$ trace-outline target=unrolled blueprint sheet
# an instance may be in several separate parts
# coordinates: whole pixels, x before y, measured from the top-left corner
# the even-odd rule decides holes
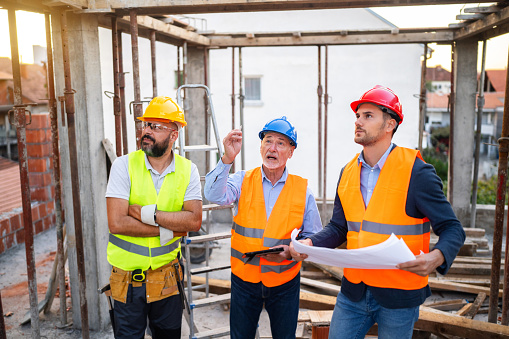
[[[291,235],[294,248],[297,252],[309,255],[306,260],[322,264],[346,268],[381,269],[395,269],[397,264],[417,259],[407,246],[403,239],[399,239],[393,234],[385,241],[379,244],[357,249],[334,249],[304,245],[295,239],[299,231],[296,228]]]

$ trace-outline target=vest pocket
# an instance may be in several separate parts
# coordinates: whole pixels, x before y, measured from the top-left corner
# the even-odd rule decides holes
[[[120,302],[125,303],[129,284],[129,272],[123,271],[125,272],[116,272],[114,267],[110,276],[110,283],[112,298]]]

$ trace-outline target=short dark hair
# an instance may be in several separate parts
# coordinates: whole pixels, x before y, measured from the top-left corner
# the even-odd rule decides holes
[[[392,132],[392,136],[395,133],[399,126],[399,116],[395,115],[397,114],[392,114],[387,112],[382,109],[383,113],[384,122],[385,121],[387,121],[389,119],[394,119],[396,122],[396,124]]]

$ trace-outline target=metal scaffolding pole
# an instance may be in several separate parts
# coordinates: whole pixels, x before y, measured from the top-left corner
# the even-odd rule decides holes
[[[451,141],[454,140],[454,99],[454,95],[455,88],[454,84],[455,62],[455,45],[454,42],[451,46],[451,92],[449,98],[450,127],[449,146],[449,159],[448,182],[448,199],[451,205],[454,205],[453,198],[453,191],[454,187],[453,183],[454,169],[453,155],[454,151],[454,143]]]
[[[425,126],[426,106],[426,81],[427,59],[427,55],[428,45],[424,43],[424,51],[422,64],[421,69],[421,82],[420,86],[419,107],[419,129],[418,148],[421,154],[423,150],[422,146],[423,140],[423,134]]]
[[[326,200],[327,166],[327,141],[328,119],[328,98],[329,100],[328,91],[328,47],[326,44],[325,49],[325,74],[324,83],[325,87],[324,102],[324,122],[323,126],[324,130],[323,141],[323,145],[324,149],[323,154],[323,185],[322,208],[322,223],[326,222],[325,218],[326,212]]]
[[[13,79],[14,87],[13,91],[14,97],[14,124],[16,127],[21,187],[25,244],[27,265],[28,289],[29,294],[32,334],[32,338],[40,338],[40,329],[38,305],[36,275],[34,245],[34,237],[28,169],[26,138],[26,111],[22,101],[21,72],[19,60],[16,20],[16,10],[9,8],[8,13]],[[31,121],[31,114],[28,110],[28,114]],[[12,111],[9,111],[9,116]]]
[[[123,61],[122,38],[122,31],[118,29],[117,33],[118,55],[119,77],[119,85],[120,101],[122,130],[122,134],[123,154],[128,154],[128,146],[127,123],[126,110],[125,103],[126,105],[125,96],[125,74],[123,68]]]
[[[74,95],[75,91],[72,88],[68,35],[67,16],[65,11],[61,11],[61,28],[62,44],[65,84],[64,94],[65,98],[65,109],[67,114],[68,128],[68,137],[70,161],[74,222],[76,250],[79,285],[80,308],[82,332],[82,338],[89,339],[88,309],[86,294],[86,281],[84,252],[83,235],[81,217],[80,189],[75,125],[75,108]]]
[[[130,31],[131,35],[132,55],[133,80],[134,96],[134,100],[133,104],[134,108],[134,115],[136,134],[136,150],[140,149],[141,145],[142,124],[141,120],[137,119],[137,118],[142,116],[142,106],[140,88],[139,58],[138,47],[138,34],[137,13],[136,9],[130,9]]]
[[[113,106],[113,111],[115,119],[115,134],[116,154],[119,158],[122,154],[122,131],[121,126],[122,124],[120,102],[120,80],[119,65],[119,61],[118,54],[119,56],[118,33],[117,19],[116,15],[111,17],[112,33],[112,44],[113,66],[114,88]]]
[[[240,104],[239,102],[240,116],[240,125],[243,126],[244,124],[244,98],[243,87],[242,60],[242,49],[243,48],[239,47],[239,96]],[[245,156],[244,145],[244,141],[241,146],[241,169],[245,171]]]
[[[62,201],[61,203],[62,191],[60,177],[60,165],[59,138],[57,110],[57,105],[55,92],[54,75],[52,47],[50,19],[50,13],[45,13],[46,34],[47,48],[47,63],[48,81],[49,109],[51,125],[52,139],[53,178],[55,185],[55,204],[56,226],[57,244],[58,276],[58,281],[60,292],[60,307],[59,311],[60,317],[60,321],[62,326],[67,323],[67,315],[65,275],[64,235],[63,231],[62,212]],[[52,305],[50,303],[48,308]]]
[[[483,46],[481,72],[479,83],[479,88],[478,92],[477,105],[478,110],[477,113],[477,123],[475,145],[474,165],[473,178],[472,198],[471,205],[471,212],[470,227],[475,227],[476,221],[476,207],[478,187],[479,158],[480,156],[481,133],[482,127],[482,119],[484,103],[484,85],[485,75],[486,53],[486,40],[483,40]]]
[[[317,88],[318,102],[318,196],[322,196],[322,137],[322,100],[323,90],[321,80],[321,46],[318,46],[318,84]]]
[[[0,333],[0,339],[7,339],[6,330],[6,328],[3,313],[4,315],[3,309],[1,297],[1,291],[0,294]]]
[[[235,79],[235,49],[236,48],[232,47],[232,83],[231,102],[232,114],[231,118],[232,124],[232,130],[235,129]],[[235,173],[235,161],[233,161],[232,166],[231,168],[233,173]]]
[[[157,78],[156,57],[156,31],[151,29],[150,34],[151,55],[152,76],[153,97],[157,97]]]
[[[502,247],[504,212],[506,192],[506,188],[509,146],[509,88],[507,84],[509,77],[507,77],[505,95],[504,110],[501,136],[498,141],[499,145],[499,153],[498,174],[497,193],[495,215],[495,220],[493,240],[493,247],[491,277],[488,321],[492,323],[497,323],[498,313],[498,291],[500,279],[501,252]]]

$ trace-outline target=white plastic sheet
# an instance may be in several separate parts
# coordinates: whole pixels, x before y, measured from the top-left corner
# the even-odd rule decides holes
[[[379,269],[395,269],[397,264],[417,259],[406,244],[403,239],[399,239],[393,234],[385,241],[376,245],[366,247],[357,249],[334,249],[304,245],[295,239],[299,231],[296,228],[291,235],[293,245],[296,251],[308,255],[307,261],[328,265],[346,268]]]

